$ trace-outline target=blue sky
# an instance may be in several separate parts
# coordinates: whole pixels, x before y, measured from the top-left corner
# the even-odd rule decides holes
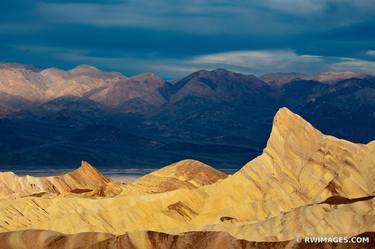
[[[93,65],[105,70],[119,71],[128,76],[147,71],[151,71],[165,78],[177,78],[200,69],[225,68],[246,73],[260,74],[279,71],[284,72],[295,71],[309,73],[315,73],[325,71],[360,71],[375,74],[375,0],[261,0],[257,1],[241,0],[102,0],[2,0],[0,4],[0,60],[32,64],[42,67],[54,66],[67,69],[83,63]]]

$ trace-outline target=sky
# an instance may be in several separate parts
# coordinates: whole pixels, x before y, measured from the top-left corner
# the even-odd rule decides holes
[[[80,64],[89,64],[104,70],[118,71],[128,76],[144,72],[152,72],[169,79],[181,77],[201,69],[224,68],[240,72],[259,75],[272,72],[300,72],[313,74],[325,71],[357,71],[375,74],[375,0],[264,0],[255,1],[247,0],[11,0],[0,0],[0,61],[14,62],[32,64],[41,67],[56,67],[68,69]]]

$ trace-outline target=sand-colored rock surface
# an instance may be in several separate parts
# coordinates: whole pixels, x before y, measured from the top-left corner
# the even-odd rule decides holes
[[[205,204],[200,213],[203,217],[214,216],[209,207],[210,203],[215,203],[216,212],[243,221],[263,220],[291,210],[298,207],[320,203],[333,196],[339,196],[351,199],[374,195],[375,159],[374,142],[365,145],[353,143],[322,134],[299,116],[294,114],[284,107],[276,115],[269,141],[261,156],[256,158],[247,164],[237,173],[223,181],[219,182],[213,186],[208,186],[206,191],[210,192]],[[228,207],[228,203],[233,203],[233,206]]]
[[[205,185],[209,185],[227,177],[226,174],[213,168],[208,165],[198,161],[194,160],[183,160],[176,163],[170,165],[146,175],[137,180],[132,184],[136,187],[144,190],[151,193],[158,193],[165,192],[182,188],[192,189],[200,187]]]
[[[30,196],[43,196],[63,194],[87,194],[93,196],[108,195],[117,191],[113,188],[109,191],[108,191],[111,185],[111,180],[100,173],[88,163],[83,161],[80,167],[73,171],[61,176],[38,177],[26,176],[18,176],[11,172],[6,172],[0,173],[0,199]]]
[[[29,175],[25,176],[19,176],[11,172],[0,172],[0,199],[12,199],[30,196],[39,197],[54,197],[58,195],[78,195],[88,197],[111,197],[121,194],[123,195],[133,193],[160,193],[184,188],[188,189],[192,189],[211,184],[228,176],[226,174],[215,169],[210,166],[195,160],[183,160],[176,163],[169,165],[127,184],[113,181],[113,180],[103,175],[96,169],[87,162],[82,161],[81,166],[75,170],[60,176],[34,177]]]
[[[113,235],[104,233],[80,233],[72,235],[67,235],[55,232],[50,231],[36,230],[26,230],[22,231],[3,233],[0,234],[0,248],[5,249],[18,249],[22,248],[33,249],[74,249],[78,248],[85,247],[97,244],[102,241],[115,238]]]
[[[255,242],[275,242],[275,248],[302,248],[282,241],[293,241],[297,238],[305,236],[324,236],[328,235],[349,236],[375,231],[375,147],[375,142],[367,144],[356,144],[330,136],[322,134],[299,116],[282,107],[275,116],[272,131],[266,147],[260,156],[251,161],[235,174],[227,177],[204,164],[193,160],[186,160],[173,164],[140,179],[132,184],[121,186],[122,191],[113,197],[97,198],[59,195],[53,198],[42,198],[33,196],[14,199],[9,198],[0,201],[0,232],[7,232],[34,229],[50,230],[68,234],[72,233],[93,232],[108,233],[120,236],[96,244],[94,248],[262,248],[259,243],[254,246]],[[155,231],[156,237],[150,237],[148,233],[141,231]],[[84,184],[94,176],[88,174]],[[202,245],[198,241],[207,241]],[[78,174],[71,178],[77,179]],[[106,178],[101,179],[107,184]],[[265,243],[267,249],[270,244]]]
[[[244,240],[239,240],[225,232],[190,232],[178,235],[171,235],[163,233],[153,232],[133,232],[118,236],[102,233],[84,233],[69,235],[49,231],[39,230],[27,230],[23,231],[4,233],[0,234],[0,245],[2,249],[13,249],[28,248],[39,249],[269,249],[350,249],[373,249],[374,243],[351,244],[325,243],[306,243],[294,241],[264,242],[255,242]],[[368,237],[371,241],[375,241],[375,233],[366,233],[357,235],[361,237]]]

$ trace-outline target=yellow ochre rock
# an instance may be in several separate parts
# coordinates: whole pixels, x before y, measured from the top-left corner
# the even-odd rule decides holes
[[[279,243],[281,241],[290,241],[303,236],[318,236],[329,235],[352,236],[363,233],[375,231],[375,153],[375,141],[368,144],[356,144],[330,136],[322,134],[299,116],[282,107],[275,116],[270,137],[262,154],[248,163],[234,175],[227,176],[197,161],[187,160],[176,163],[143,177],[132,184],[121,185],[115,195],[102,198],[92,198],[73,195],[59,195],[53,198],[33,197],[3,199],[0,203],[0,232],[7,232],[34,229],[50,230],[68,234],[87,232],[109,233],[120,236],[102,242],[91,248],[132,248],[117,246],[125,241],[130,241],[134,248],[231,248],[233,247],[214,247],[219,240],[210,240],[211,236],[224,236],[229,244],[244,240],[256,242],[277,242],[273,248],[303,248],[292,245]],[[189,241],[185,233],[196,232],[193,236],[200,236],[207,241],[206,247],[195,247],[192,241],[191,247],[155,246],[150,241],[147,231],[154,231],[165,239],[161,246],[169,240]],[[80,180],[81,174],[69,175],[67,182],[77,184],[80,188],[98,182],[115,185],[104,177],[99,177],[96,171],[88,170]],[[16,184],[17,188],[8,183],[12,188],[5,194],[36,193],[28,190],[30,184]],[[233,248],[262,248],[254,244],[248,246],[245,242]],[[60,188],[66,192],[73,188]],[[94,183],[89,179],[97,179]]]
[[[81,165],[78,169],[61,176],[38,177],[26,176],[18,176],[11,172],[0,173],[0,199],[12,197],[39,196],[53,194],[74,193],[78,194],[83,193],[100,194],[99,192],[103,190],[111,181],[110,179],[104,176],[88,163],[83,160]]]
[[[144,176],[137,180],[133,184],[134,186],[145,190],[149,192],[156,193],[164,192],[178,189],[183,188],[191,189],[214,183],[218,181],[227,177],[226,174],[215,169],[204,163],[194,160],[183,160],[176,163],[167,166],[159,170],[153,172]]]

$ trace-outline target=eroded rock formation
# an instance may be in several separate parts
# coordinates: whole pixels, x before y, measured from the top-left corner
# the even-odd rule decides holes
[[[80,167],[73,171],[61,176],[38,177],[28,176],[18,176],[12,172],[8,172],[0,173],[0,198],[13,198],[31,196],[47,196],[73,193],[74,194],[81,194],[86,193],[92,196],[96,196],[103,195],[104,192],[108,190],[109,186],[112,184],[110,179],[104,176],[88,163],[83,161]],[[110,194],[111,190],[106,194]]]
[[[316,245],[298,244],[295,239],[307,236],[353,236],[365,233],[372,236],[371,232],[375,231],[375,182],[375,141],[368,144],[356,144],[330,136],[322,134],[299,116],[282,107],[275,117],[271,134],[263,154],[251,161],[235,174],[228,177],[204,164],[193,160],[187,160],[176,163],[143,177],[132,184],[118,185],[120,190],[115,196],[104,195],[104,198],[89,198],[85,196],[59,195],[53,198],[31,196],[23,198],[10,198],[0,201],[0,245],[12,245],[8,243],[31,243],[39,238],[45,239],[38,244],[51,246],[60,241],[67,248],[73,244],[74,238],[82,238],[76,248],[144,248],[148,249],[161,248],[343,248],[369,248],[374,244],[350,245],[346,247],[338,244]],[[54,186],[65,191],[68,186],[79,185],[79,189],[84,189],[91,184],[114,184],[91,168],[85,174],[80,173],[80,169],[61,178],[49,178],[47,186]],[[20,188],[13,188],[11,193],[15,195],[18,191],[25,192],[31,185],[23,183],[28,178],[21,178]],[[47,236],[44,231],[15,232],[29,229],[37,229],[54,231],[71,235],[52,234]],[[36,186],[41,189],[47,188],[44,184],[40,184],[38,180]],[[29,236],[33,232],[44,235]],[[56,182],[64,181],[63,188]],[[62,248],[57,246],[40,248]],[[70,193],[75,189],[68,187]],[[88,244],[79,244],[84,240]],[[82,235],[83,231],[91,234]]]
[[[225,173],[219,171],[201,162],[194,160],[183,160],[165,167],[159,170],[153,172],[142,177],[133,183],[134,186],[144,189],[149,192],[156,193],[165,192],[182,188],[192,189],[200,187],[205,185],[209,185],[227,177]]]

